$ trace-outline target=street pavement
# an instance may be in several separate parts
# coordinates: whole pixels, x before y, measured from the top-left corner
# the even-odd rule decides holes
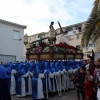
[[[54,97],[49,97],[49,99],[47,100],[77,100],[76,93],[76,91],[75,90],[71,90],[71,91],[63,93],[62,96],[63,97],[58,97],[57,95]],[[17,98],[16,96],[12,96],[12,100],[32,100],[34,99],[30,96],[28,96],[24,98]]]

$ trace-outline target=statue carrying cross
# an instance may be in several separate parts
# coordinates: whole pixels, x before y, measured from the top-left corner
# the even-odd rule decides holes
[[[54,42],[55,45],[56,41],[56,37],[57,33],[53,26],[54,24],[53,20],[50,24],[49,29],[50,27],[49,34],[49,38],[53,38],[52,39]],[[65,37],[64,34],[65,33],[62,28],[60,22],[58,20],[58,24],[60,28],[60,33],[61,31],[62,35],[60,38],[60,42],[63,43],[69,44],[68,41],[67,37],[68,39],[68,36]]]

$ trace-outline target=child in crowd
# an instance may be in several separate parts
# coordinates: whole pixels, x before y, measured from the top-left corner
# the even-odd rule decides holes
[[[89,69],[85,71],[87,72],[85,73],[89,76],[90,76],[92,82],[93,80],[93,76],[89,73],[91,73]]]
[[[91,76],[90,75],[86,75],[85,77],[85,81],[86,80],[84,84],[85,96],[86,100],[92,100],[93,92],[93,82],[91,80]]]
[[[81,68],[80,67],[78,76],[81,82],[85,82],[85,75],[86,75],[85,71]]]

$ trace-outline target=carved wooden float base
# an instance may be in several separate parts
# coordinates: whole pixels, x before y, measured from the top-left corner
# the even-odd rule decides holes
[[[61,54],[57,53],[59,54],[55,53],[43,53],[39,54],[28,54],[27,53],[26,58],[28,61],[33,60],[61,60],[74,59],[83,59],[83,54],[64,54],[66,53],[62,54],[64,53]]]

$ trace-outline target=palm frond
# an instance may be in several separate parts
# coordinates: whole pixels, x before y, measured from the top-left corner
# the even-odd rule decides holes
[[[96,40],[99,35],[97,34],[99,34],[100,26],[100,8],[98,8],[99,6],[98,7],[100,0],[95,0],[94,5],[94,6],[90,15],[85,25],[85,27],[83,31],[82,40],[82,46],[87,46],[89,41],[90,41],[91,37],[93,38],[93,37],[95,33],[95,36],[93,40],[93,41],[97,41]],[[97,28],[98,26],[98,30]]]

